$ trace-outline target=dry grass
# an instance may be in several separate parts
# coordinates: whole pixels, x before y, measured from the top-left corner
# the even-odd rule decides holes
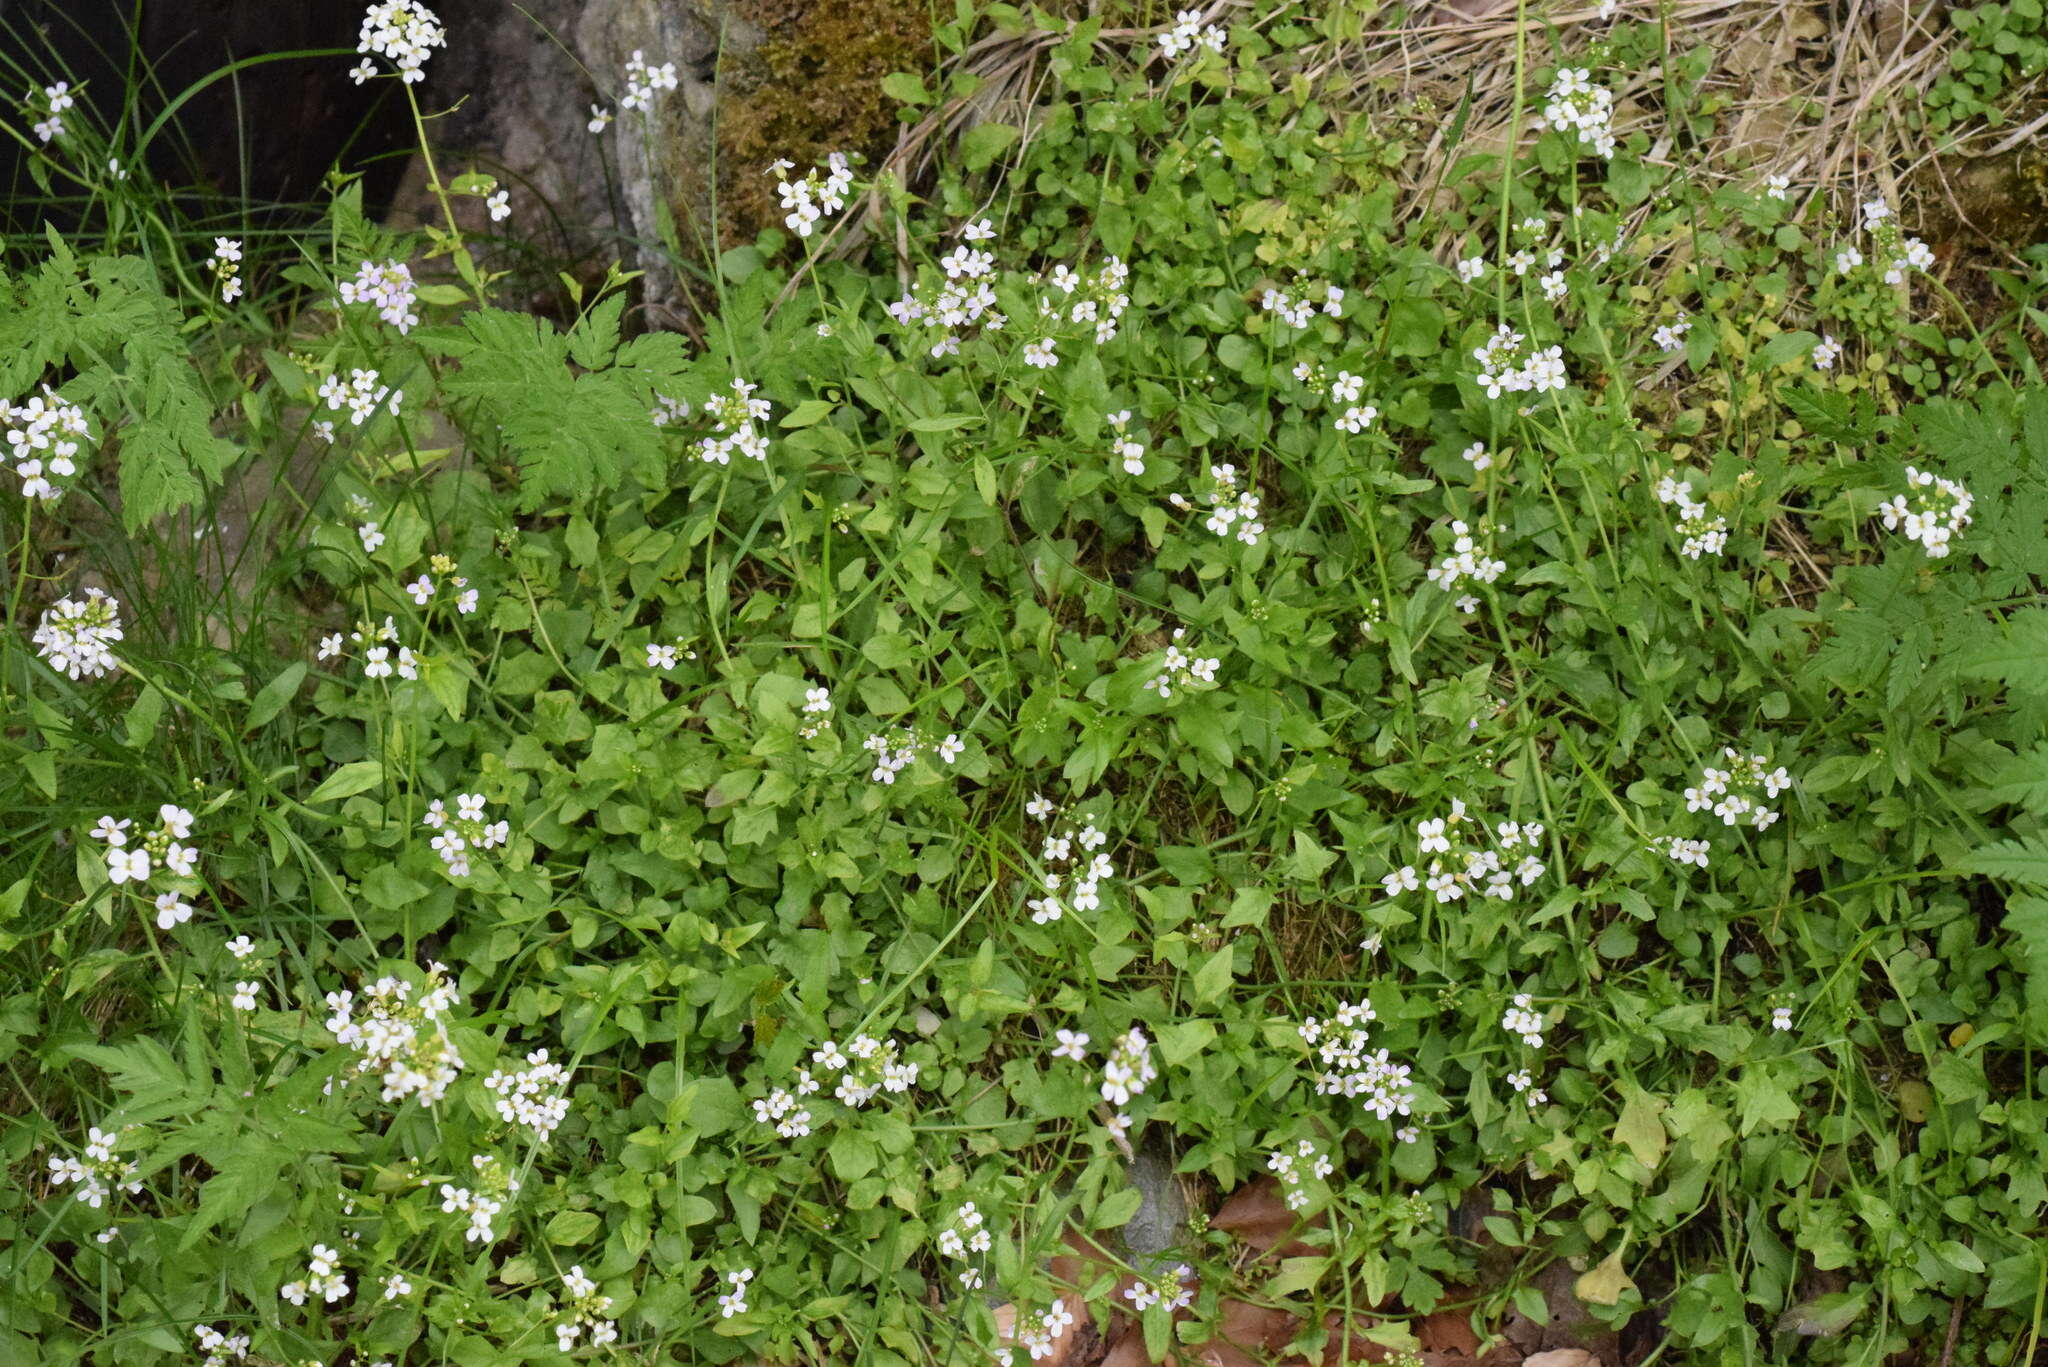
[[[1788,175],[1803,196],[1841,207],[1881,194],[1922,222],[1943,224],[1969,251],[2004,264],[2015,254],[1982,201],[1959,188],[1958,169],[1995,163],[1995,182],[2022,185],[2018,159],[2048,123],[2048,113],[2013,128],[1949,135],[1941,145],[1909,120],[1915,96],[1944,69],[1953,31],[1944,18],[1947,0],[1623,0],[1623,16],[1663,19],[1670,54],[1704,46],[1713,56],[1699,96],[1720,106],[1714,134],[1698,145],[1666,119],[1664,66],[1607,75],[1617,94],[1617,127],[1651,132],[1649,160],[1710,181],[1754,182],[1766,173]],[[1432,106],[1444,116],[1405,172],[1404,217],[1420,210],[1454,156],[1505,148],[1533,113],[1516,99],[1518,76],[1596,38],[1608,28],[1597,3],[1547,3],[1543,0],[1440,0],[1433,4],[1362,4],[1364,25],[1357,38],[1299,49],[1284,58],[1318,83],[1326,105],[1362,115]],[[970,97],[946,101],[903,129],[882,167],[913,187],[928,180],[937,150],[983,120],[1022,126],[1028,139],[1051,77],[1048,58],[1059,34],[985,35],[946,65],[979,76],[984,84]],[[1155,27],[1105,26],[1097,40],[1106,55],[1145,62],[1157,76],[1164,70],[1150,46]],[[1213,0],[1200,8],[1208,21],[1241,22],[1252,6],[1239,0]],[[872,230],[882,222],[880,197],[871,197],[860,227]],[[1451,141],[1452,115],[1470,98],[1458,138]],[[851,251],[866,234],[848,233],[842,248]]]

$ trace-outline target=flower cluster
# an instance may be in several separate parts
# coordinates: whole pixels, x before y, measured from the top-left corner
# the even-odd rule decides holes
[[[1181,1263],[1152,1277],[1139,1279],[1124,1290],[1124,1297],[1130,1301],[1134,1311],[1141,1313],[1155,1306],[1163,1306],[1170,1313],[1189,1307],[1193,1303],[1196,1281],[1193,1268],[1189,1264]]]
[[[496,1070],[484,1080],[485,1087],[493,1094],[495,1107],[500,1118],[508,1124],[525,1126],[531,1129],[537,1142],[546,1142],[569,1113],[570,1104],[565,1092],[569,1078],[567,1068],[550,1060],[548,1049],[542,1048],[527,1054],[525,1070]]]
[[[1972,522],[1973,497],[1961,483],[1909,466],[1905,468],[1909,494],[1895,496],[1879,509],[1886,530],[1903,530],[1908,538],[1922,545],[1929,558],[1947,557],[1954,535]]]
[[[1676,532],[1682,539],[1681,554],[1696,561],[1706,554],[1719,554],[1725,550],[1728,537],[1726,517],[1711,514],[1706,504],[1692,500],[1692,483],[1665,476],[1654,489],[1659,502],[1675,506],[1678,518]]]
[[[1197,683],[1214,684],[1220,659],[1189,655],[1180,644],[1185,635],[1185,628],[1175,628],[1160,665],[1160,672],[1145,684],[1146,689],[1157,693],[1161,699],[1171,699],[1176,688],[1186,690]]]
[[[27,100],[25,111],[31,117],[40,116],[33,125],[33,132],[41,144],[47,145],[67,131],[62,114],[74,105],[74,97],[68,82],[61,81],[41,89],[39,100],[36,91],[32,88]]]
[[[1704,765],[1699,786],[1684,789],[1688,812],[1709,810],[1729,827],[1745,823],[1761,831],[1776,821],[1779,813],[1763,804],[1790,787],[1792,781],[1786,768],[1767,769],[1769,761],[1762,755],[1741,756],[1733,747],[1724,747],[1723,754],[1731,766],[1725,770]]]
[[[107,876],[114,885],[146,883],[154,873],[173,878],[191,878],[197,870],[197,852],[189,844],[193,820],[192,812],[169,803],[159,806],[157,827],[146,834],[134,832],[138,839],[130,845],[132,821],[103,814],[89,834],[107,845]],[[166,890],[154,897],[157,927],[167,930],[190,919],[193,909],[175,890]]]
[[[1544,1013],[1534,1010],[1532,994],[1520,993],[1514,996],[1510,1005],[1504,1012],[1501,1023],[1502,1029],[1520,1038],[1523,1044],[1532,1048],[1541,1048],[1546,1020]]]
[[[1326,1155],[1310,1140],[1305,1138],[1298,1141],[1292,1151],[1282,1148],[1270,1153],[1268,1166],[1286,1191],[1285,1204],[1292,1210],[1302,1210],[1312,1203],[1313,1197],[1306,1184],[1309,1180],[1324,1181],[1334,1173],[1334,1166]]]
[[[1676,354],[1684,348],[1686,338],[1692,327],[1692,323],[1687,313],[1681,310],[1673,322],[1658,326],[1653,333],[1653,343],[1666,355]]]
[[[965,1261],[974,1255],[986,1255],[992,1248],[992,1237],[985,1224],[985,1219],[973,1201],[963,1203],[951,1224],[938,1233],[935,1245],[942,1256]],[[963,1289],[972,1291],[982,1286],[983,1276],[979,1268],[969,1267],[956,1274]]]
[[[679,425],[687,418],[692,410],[688,401],[657,394],[655,407],[650,410],[650,420],[655,427],[662,428],[675,424]]]
[[[844,153],[832,152],[828,157],[826,169],[822,172],[814,165],[801,180],[790,181],[786,173],[794,169],[794,164],[786,160],[777,160],[769,169],[776,177],[782,207],[786,210],[785,224],[801,237],[809,237],[817,224],[825,215],[838,212],[844,207],[853,179],[848,159]]]
[[[474,614],[479,604],[479,591],[471,587],[467,577],[454,573],[457,563],[445,554],[437,553],[429,557],[428,570],[403,586],[404,591],[413,601],[416,606],[425,607],[437,596],[438,587],[433,575],[441,575],[447,584],[458,591],[455,601],[456,612],[463,615]],[[386,617],[387,628],[391,625],[391,619]],[[366,553],[375,549],[366,545]],[[377,524],[365,524],[373,529]]]
[[[509,821],[485,821],[484,799],[480,793],[457,794],[455,811],[451,817],[442,799],[433,799],[422,819],[422,824],[439,832],[430,842],[453,877],[466,877],[471,873],[470,855],[473,850],[488,850],[505,845],[509,837]]]
[[[1548,1099],[1546,1091],[1540,1087],[1535,1086],[1533,1073],[1525,1069],[1517,1069],[1507,1074],[1506,1080],[1517,1094],[1522,1095],[1529,1108],[1533,1110],[1547,1103]]]
[[[1706,868],[1709,861],[1711,842],[1703,839],[1689,839],[1665,835],[1654,837],[1651,842],[1651,849],[1663,854],[1675,863]]]
[[[1427,581],[1448,593],[1465,580],[1491,584],[1507,569],[1506,561],[1491,558],[1479,548],[1470,528],[1463,520],[1453,520],[1450,526],[1453,537],[1452,552],[1426,572]]]
[[[48,1161],[49,1179],[53,1185],[76,1183],[75,1199],[95,1209],[101,1209],[110,1195],[117,1190],[137,1195],[142,1188],[136,1177],[136,1164],[115,1156],[116,1142],[131,1130],[132,1126],[109,1132],[94,1126],[89,1128],[83,1159],[52,1156]]]
[[[1484,822],[1468,815],[1463,800],[1453,799],[1450,816],[1417,822],[1418,861],[1428,858],[1426,875],[1419,875],[1415,865],[1407,865],[1383,877],[1383,887],[1389,897],[1424,887],[1444,904],[1472,893],[1505,901],[1513,899],[1518,886],[1526,890],[1545,872],[1545,866],[1531,851],[1538,847],[1546,829],[1539,823],[1500,822],[1489,834]],[[1525,851],[1511,867],[1509,861],[1517,851]]]
[[[1295,377],[1314,392],[1325,395],[1334,407],[1341,407],[1343,411],[1332,422],[1339,431],[1351,434],[1362,433],[1378,419],[1379,412],[1374,405],[1360,403],[1364,382],[1361,377],[1340,369],[1333,378],[1327,376],[1322,366],[1303,361],[1294,368]]]
[[[920,1066],[914,1062],[902,1061],[897,1041],[859,1034],[841,1051],[834,1042],[828,1041],[812,1054],[812,1063],[827,1073],[840,1075],[832,1094],[836,1099],[853,1109],[860,1109],[880,1093],[902,1094],[908,1092],[918,1081]]]
[[[1120,320],[1130,302],[1124,288],[1128,280],[1129,269],[1117,256],[1109,256],[1092,278],[1065,265],[1059,265],[1039,282],[1058,292],[1060,298],[1041,294],[1038,310],[1038,321],[1049,334],[1069,325],[1092,326],[1095,341],[1099,346],[1116,338]],[[1047,334],[1024,348],[1025,363],[1041,369],[1050,369],[1058,364],[1055,338]]]
[[[119,602],[98,588],[86,588],[83,601],[63,597],[41,614],[32,641],[41,657],[72,680],[102,677],[118,667],[119,662],[110,645],[123,639]]]
[[[804,703],[801,710],[804,720],[799,724],[798,735],[804,739],[816,739],[829,727],[833,705],[829,689],[823,686],[807,686]]]
[[[249,1355],[251,1340],[247,1334],[226,1335],[208,1325],[195,1325],[194,1332],[198,1342],[198,1351],[206,1355],[201,1367],[226,1367],[230,1360],[245,1361]]]
[[[1336,285],[1312,280],[1307,275],[1299,275],[1288,292],[1273,286],[1266,287],[1260,296],[1260,307],[1265,311],[1276,315],[1286,324],[1297,329],[1307,328],[1319,309],[1325,315],[1335,317],[1341,313],[1345,291]],[[1297,377],[1302,373],[1297,367]]]
[[[360,29],[357,53],[386,57],[396,68],[407,85],[424,80],[423,66],[434,48],[446,46],[446,33],[433,11],[415,0],[381,0],[368,8]],[[367,58],[353,72],[358,85],[375,72]]]
[[[1037,1315],[1035,1323],[1026,1326],[1026,1315],[1020,1307],[1016,1316],[1018,1344],[1024,1348],[1032,1361],[1053,1355],[1058,1342],[1075,1322],[1074,1312],[1062,1298],[1055,1300],[1051,1306]],[[1011,1354],[1011,1362],[1016,1363],[1015,1353]]]
[[[1616,150],[1616,142],[1611,126],[1614,98],[1610,90],[1592,84],[1587,68],[1561,68],[1555,75],[1541,116],[1536,122],[1537,127],[1576,132],[1580,145],[1592,148],[1596,155],[1611,160]]]
[[[1261,501],[1259,495],[1248,488],[1239,489],[1239,472],[1233,464],[1217,464],[1210,468],[1210,488],[1206,496],[1209,510],[1203,526],[1220,537],[1234,536],[1245,545],[1257,545],[1266,530],[1261,519]],[[1194,511],[1195,505],[1182,494],[1169,494],[1169,502],[1180,511]]]
[[[585,1328],[589,1329],[589,1342],[595,1348],[618,1341],[619,1334],[615,1323],[607,1317],[612,1304],[611,1298],[598,1293],[596,1283],[586,1275],[580,1265],[572,1265],[563,1276],[564,1287],[571,1298],[554,1327],[559,1352],[570,1352]]]
[[[863,748],[874,757],[875,766],[870,775],[870,781],[893,785],[897,776],[913,762],[926,749],[932,749],[943,763],[951,765],[967,747],[956,733],[948,733],[934,745],[911,728],[901,728],[891,734],[871,733],[863,743]]]
[[[920,324],[936,336],[927,349],[931,357],[957,354],[964,331],[977,326],[1000,332],[1008,320],[997,308],[992,278],[996,267],[993,252],[969,244],[991,240],[995,230],[987,218],[962,225],[957,246],[938,261],[946,276],[943,282],[915,287],[886,307],[888,315],[901,329]]]
[[[722,1318],[729,1318],[747,1313],[746,1288],[754,1275],[752,1268],[741,1268],[726,1274],[728,1290],[718,1295],[717,1300]]]
[[[1025,807],[1027,816],[1048,823],[1041,843],[1040,860],[1045,867],[1042,897],[1026,901],[1034,924],[1059,921],[1064,913],[1062,894],[1077,912],[1092,912],[1100,909],[1100,882],[1114,874],[1113,864],[1102,850],[1109,840],[1090,814],[1069,815],[1041,795],[1034,794]],[[1072,884],[1067,886],[1068,873],[1061,870],[1071,868]]]
[[[223,302],[232,302],[241,295],[243,283],[239,273],[242,256],[242,243],[226,237],[216,237],[213,255],[210,261],[210,268],[218,284]]]
[[[1334,1017],[1326,1021],[1309,1016],[1297,1028],[1302,1041],[1312,1049],[1319,1069],[1315,1089],[1318,1094],[1362,1099],[1365,1107],[1383,1120],[1396,1113],[1407,1116],[1414,1102],[1409,1065],[1393,1062],[1387,1050],[1368,1051],[1369,1023],[1377,1017],[1368,1000],[1340,1003]]]
[[[1885,285],[1896,286],[1904,284],[1910,270],[1931,270],[1936,260],[1933,250],[1921,239],[1903,234],[1890,205],[1880,197],[1865,201],[1861,206],[1861,228],[1871,239],[1876,259],[1885,262],[1881,275]],[[1838,250],[1836,260],[1838,273],[1846,275],[1865,263],[1865,254],[1853,244]]]
[[[1227,41],[1227,32],[1215,24],[1204,24],[1201,12],[1197,10],[1177,11],[1172,27],[1158,34],[1156,40],[1164,56],[1173,59],[1200,48],[1219,55],[1224,51]]]
[[[398,416],[404,392],[381,384],[379,372],[373,369],[352,368],[350,379],[344,383],[338,375],[330,375],[322,383],[318,392],[329,411],[337,411],[346,406],[350,411],[351,425],[359,427],[382,407],[387,405],[392,416]]]
[[[337,290],[343,305],[369,304],[374,306],[382,320],[404,334],[420,321],[416,311],[417,291],[409,267],[398,260],[388,260],[381,264],[366,260],[360,264],[354,279],[341,281]]]
[[[354,1074],[381,1073],[383,1102],[392,1103],[416,1094],[424,1105],[440,1102],[461,1071],[464,1062],[447,1031],[446,1016],[460,998],[445,966],[435,961],[428,966],[425,988],[416,997],[413,983],[394,976],[383,976],[366,988],[360,1018],[354,992],[344,990],[326,993],[325,1001],[330,1014],[324,1025],[339,1043],[361,1055],[353,1069]]]
[[[8,457],[13,462],[15,475],[22,480],[22,497],[55,502],[67,489],[56,481],[69,480],[77,471],[75,460],[81,440],[89,439],[89,425],[82,409],[62,399],[46,385],[42,393],[15,407],[0,401],[0,431],[4,431]]]
[[[624,110],[651,111],[658,93],[676,91],[679,83],[677,68],[672,61],[655,67],[645,61],[642,50],[634,48],[626,65],[627,95],[619,101]]]
[[[1109,1058],[1105,1061],[1099,1090],[1103,1100],[1120,1108],[1126,1106],[1158,1077],[1151,1055],[1150,1042],[1140,1027],[1133,1025],[1118,1041]]]
[[[312,1248],[308,1263],[307,1275],[304,1279],[287,1283],[280,1288],[280,1296],[296,1306],[304,1306],[310,1297],[317,1297],[330,1304],[350,1294],[348,1282],[338,1269],[340,1257],[339,1252],[323,1244],[315,1243]]]
[[[820,1089],[814,1076],[807,1069],[799,1069],[794,1090],[777,1087],[767,1097],[755,1099],[751,1104],[757,1123],[774,1128],[779,1137],[790,1139],[805,1137],[812,1132],[812,1114],[799,1099]]]
[[[443,1213],[468,1215],[468,1223],[464,1241],[488,1244],[496,1239],[494,1219],[520,1188],[519,1179],[496,1157],[479,1154],[470,1159],[478,1186],[474,1189],[443,1183],[439,1188]]]
[[[703,415],[714,427],[713,431],[697,441],[695,449],[699,459],[707,463],[729,464],[735,452],[764,463],[768,452],[768,438],[753,425],[768,418],[772,408],[767,400],[751,397],[759,386],[740,378],[734,378],[730,394],[715,394],[703,404]],[[657,425],[664,425],[657,416]]]
[[[364,677],[374,679],[390,678],[394,673],[402,680],[416,680],[419,676],[419,660],[408,647],[398,645],[394,656],[392,643],[398,639],[394,620],[388,616],[381,627],[366,620],[358,622],[347,642],[363,647],[362,668]],[[321,661],[345,656],[344,641],[340,633],[331,633],[320,640],[317,657]],[[358,530],[366,550],[373,551],[384,538],[375,523],[366,523]]]
[[[1567,378],[1560,345],[1539,349],[1529,345],[1525,351],[1526,337],[1521,333],[1501,323],[1492,338],[1471,353],[1483,368],[1476,380],[1490,399],[1497,399],[1504,393],[1542,393],[1548,391],[1563,391],[1567,386]]]
[[[1143,475],[1145,469],[1143,458],[1145,447],[1129,438],[1128,429],[1132,414],[1126,409],[1108,415],[1108,420],[1115,433],[1112,443],[1112,454],[1120,460],[1123,470],[1133,476]]]

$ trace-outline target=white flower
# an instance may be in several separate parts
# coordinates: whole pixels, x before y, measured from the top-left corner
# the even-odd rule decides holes
[[[613,112],[598,105],[591,105],[592,116],[587,124],[588,133],[595,134],[602,134],[614,119]]]
[[[337,290],[344,305],[369,304],[375,307],[381,319],[405,335],[418,321],[416,288],[408,265],[394,259],[380,264],[366,260],[361,262],[355,277],[341,282]],[[376,371],[353,371],[357,378],[368,375],[374,383]],[[330,401],[330,407],[338,406]]]
[[[402,80],[409,84],[424,80],[423,66],[434,48],[446,46],[446,34],[434,12],[415,0],[380,0],[367,9],[360,31],[358,53],[383,56],[397,68]]]
[[[1087,1033],[1059,1029],[1055,1031],[1057,1042],[1056,1047],[1050,1052],[1053,1058],[1066,1058],[1078,1061],[1085,1061],[1085,1050],[1091,1038]]]
[[[123,639],[118,602],[98,588],[87,588],[83,601],[63,597],[42,613],[32,639],[41,657],[72,680],[102,677],[118,667],[119,662],[110,645]]]
[[[1775,1031],[1790,1031],[1793,1027],[1793,1012],[1791,1008],[1786,1006],[1779,1006],[1772,1009],[1771,1028]]]
[[[165,892],[155,897],[156,923],[159,929],[167,930],[190,919],[194,909],[174,892]]]
[[[373,553],[384,544],[386,537],[376,522],[365,522],[358,527],[358,535],[365,553]]]
[[[509,191],[501,189],[487,198],[486,202],[490,217],[492,222],[499,222],[510,216]]]
[[[236,981],[231,1003],[234,1009],[241,1011],[254,1011],[258,1003],[257,994],[260,988],[260,983],[253,981]]]
[[[146,881],[150,875],[152,863],[147,851],[116,848],[109,851],[107,862],[107,873],[110,881],[115,884]]]

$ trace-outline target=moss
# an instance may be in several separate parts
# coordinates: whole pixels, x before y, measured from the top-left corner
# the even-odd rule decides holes
[[[742,0],[738,11],[763,31],[764,40],[736,78],[720,112],[719,133],[721,238],[726,241],[747,241],[762,227],[781,223],[773,179],[763,172],[776,158],[787,158],[801,167],[822,163],[829,151],[860,152],[872,165],[895,144],[897,105],[879,88],[882,78],[893,71],[926,71],[932,59],[929,10],[925,0]]]

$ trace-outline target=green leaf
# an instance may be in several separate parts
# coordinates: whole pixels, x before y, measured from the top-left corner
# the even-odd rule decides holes
[[[1326,1256],[1298,1256],[1283,1259],[1278,1270],[1263,1286],[1263,1292],[1278,1297],[1309,1290],[1316,1286],[1332,1261]]]
[[[952,430],[981,423],[982,419],[976,415],[964,413],[950,413],[917,418],[906,425],[906,430],[915,433],[932,433]]]
[[[1104,1199],[1094,1212],[1089,1227],[1094,1230],[1119,1228],[1126,1224],[1136,1215],[1142,1204],[1142,1192],[1135,1187],[1129,1187],[1112,1194]]]
[[[308,805],[349,797],[370,790],[383,780],[383,764],[377,760],[361,760],[342,765],[330,774],[305,800]]]
[[[1233,982],[1232,963],[1234,945],[1227,944],[1211,955],[1193,975],[1192,984],[1193,1001],[1202,1004],[1213,1002],[1221,997]]]
[[[2025,1019],[2029,1037],[2040,1043],[2048,1044],[2048,898],[2029,895],[2010,898],[2001,927],[2016,940],[2013,962],[2025,976]]]
[[[1005,150],[1018,140],[1020,133],[1018,128],[996,123],[982,123],[962,137],[960,145],[962,161],[968,171],[983,171]]]
[[[244,722],[243,733],[248,734],[263,726],[275,718],[292,698],[308,673],[308,665],[302,661],[295,661],[284,668],[254,696]]]
[[[815,425],[831,414],[836,405],[824,399],[812,398],[803,401],[782,419],[780,426],[785,429],[800,429]]]
[[[1767,368],[1774,368],[1810,354],[1821,340],[1818,335],[1809,331],[1793,331],[1777,334],[1766,343],[1759,354],[1760,363]]]
[[[2048,608],[2032,608],[2013,614],[2008,620],[2006,634],[1999,639],[1961,652],[1956,664],[1958,673],[1967,678],[1996,678],[2017,694],[2040,695],[2048,692],[2048,609]]]
[[[596,1213],[588,1211],[563,1210],[557,1212],[548,1222],[545,1231],[548,1242],[560,1245],[579,1245],[587,1242],[599,1232],[602,1222]]]
[[[1612,1135],[1614,1141],[1627,1147],[1644,1166],[1653,1170],[1659,1165],[1666,1149],[1667,1137],[1660,1118],[1668,1103],[1631,1083],[1624,1083],[1623,1088],[1627,1098]]]
[[[882,77],[881,88],[886,96],[904,105],[919,106],[930,102],[931,97],[922,80],[913,74],[902,72],[894,72]]]
[[[180,1253],[193,1249],[210,1230],[239,1219],[272,1191],[289,1155],[266,1145],[253,1151],[239,1147],[225,1154],[199,1154],[217,1168],[201,1189],[199,1203],[177,1246]]]
[[[2048,890],[2048,842],[2038,837],[2028,839],[2001,841],[1980,847],[1966,860],[1966,867],[1977,873]]]
[[[1809,1337],[1831,1337],[1840,1333],[1862,1315],[1868,1304],[1868,1293],[1863,1291],[1833,1293],[1804,1302],[1786,1311],[1777,1322],[1777,1332]]]
[[[164,711],[164,696],[153,686],[145,685],[129,709],[124,720],[124,741],[130,749],[139,748],[147,743],[154,734]]]

